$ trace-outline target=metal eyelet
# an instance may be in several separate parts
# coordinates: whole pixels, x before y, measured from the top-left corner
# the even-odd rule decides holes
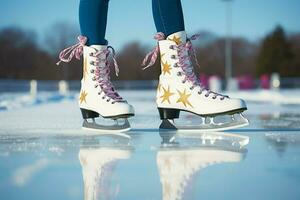
[[[193,85],[191,88],[190,86],[190,90],[193,90],[194,89]]]
[[[213,96],[212,99],[216,99],[216,96]]]
[[[182,76],[182,73],[181,72],[177,72],[177,76]]]
[[[99,86],[97,84],[93,87],[97,88]]]
[[[176,55],[171,55],[172,60],[173,59],[176,59]]]
[[[183,80],[182,83],[184,84],[186,81]]]
[[[108,102],[111,100],[109,99],[105,100]]]
[[[226,98],[223,97],[221,98],[220,99],[220,100],[224,100]]]
[[[94,73],[94,71],[96,70],[92,69],[91,68],[90,73]]]
[[[101,92],[98,92],[98,95],[101,95]]]
[[[88,55],[90,56],[93,56],[94,54],[92,52]]]
[[[175,68],[179,67],[177,63],[175,63],[174,66]]]
[[[115,102],[111,102],[111,104],[115,104]]]
[[[209,97],[209,94],[205,94],[205,97]]]
[[[173,46],[171,45],[170,44],[169,49],[173,49]]]
[[[201,95],[203,93],[199,91],[198,90],[198,94]]]
[[[103,99],[105,99],[104,95],[102,98]]]
[[[90,61],[90,65],[94,65],[94,62],[92,61]]]
[[[92,80],[95,81],[96,81],[96,77],[93,77]]]

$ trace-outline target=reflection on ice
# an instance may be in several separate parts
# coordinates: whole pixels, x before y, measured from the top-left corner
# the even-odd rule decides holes
[[[164,200],[189,199],[190,191],[186,188],[191,188],[194,183],[193,182],[201,171],[210,166],[222,163],[234,163],[239,162],[246,156],[247,150],[245,147],[249,141],[248,137],[239,135],[222,133],[200,133],[191,135],[182,134],[180,135],[173,132],[165,132],[159,134],[162,136],[162,145],[160,149],[157,153],[157,164],[159,172],[160,180],[162,187],[162,195]],[[189,142],[185,141],[189,139]]]
[[[79,153],[79,159],[82,167],[82,171],[84,184],[84,200],[100,199],[100,197],[107,199],[114,197],[118,194],[118,188],[113,191],[109,188],[110,184],[109,180],[111,177],[115,166],[117,161],[123,159],[128,159],[130,156],[130,151],[126,150],[119,150],[107,149],[81,149]]]
[[[189,132],[185,132],[165,131],[160,131],[160,135],[162,139],[162,145],[165,146],[169,146],[178,143],[174,140],[180,138],[181,142],[181,145],[185,144],[188,146],[213,146],[218,147],[216,146],[225,147],[231,147],[242,148],[248,144],[249,142],[249,137],[247,136],[222,132],[197,132],[193,133]]]
[[[266,133],[265,136],[266,141],[274,147],[279,156],[281,158],[288,147],[289,146],[300,146],[300,137],[299,133],[293,133],[295,134],[289,133],[290,134],[284,133]]]
[[[29,165],[22,166],[16,169],[13,174],[12,179],[12,183],[16,186],[24,186],[31,180],[34,175],[41,171],[45,168],[50,164],[50,160],[46,159],[47,158],[42,158]]]
[[[295,129],[299,129],[300,127],[300,114],[296,114],[288,113],[290,114],[284,113],[276,113],[274,114],[268,114],[260,115],[260,118],[261,122],[265,128],[278,128],[276,129],[282,128]]]
[[[82,171],[84,186],[84,200],[109,199],[113,199],[118,195],[119,191],[119,186],[113,189],[111,188],[112,184],[110,182],[116,165],[119,160],[129,159],[133,148],[130,144],[130,137],[125,134],[104,134],[99,136],[96,138],[90,138],[87,140],[85,140],[80,150],[78,155],[80,163],[82,167]],[[111,139],[111,143],[107,142],[107,140],[105,144],[100,141],[102,140],[101,136]]]
[[[268,195],[267,199],[274,199],[278,196],[289,195],[299,197],[297,186],[299,182],[299,155],[300,136],[298,131],[279,131],[239,132],[227,133],[216,132],[202,133],[157,131],[153,129],[146,131],[137,130],[127,133],[121,133],[79,136],[47,136],[43,137],[25,136],[0,136],[0,157],[1,179],[0,186],[1,192],[0,199],[33,199],[32,187],[38,199],[63,199],[97,199],[212,199],[229,199],[240,196],[249,191],[258,191],[256,197],[260,199]],[[214,194],[215,188],[222,187],[223,181],[226,182],[226,187],[218,194]],[[247,146],[249,140],[248,136],[236,134],[247,132],[251,137],[251,145]],[[52,187],[45,191],[45,183]],[[283,158],[278,158],[274,151],[275,150]],[[247,154],[247,147],[252,154]],[[247,155],[247,160],[240,163]],[[72,198],[68,192],[72,191]],[[139,190],[133,191],[137,186]]]

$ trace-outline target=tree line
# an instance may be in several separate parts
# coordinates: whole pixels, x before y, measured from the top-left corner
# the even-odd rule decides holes
[[[70,63],[60,66],[56,66],[59,51],[64,48],[73,44],[79,31],[74,26],[64,23],[54,24],[45,36],[45,40],[42,45],[36,40],[37,36],[34,32],[15,27],[8,27],[0,30],[0,78],[5,79],[26,79],[49,80],[80,80],[82,72],[82,62],[75,59]],[[277,72],[283,77],[300,77],[300,70],[296,69],[300,67],[300,33],[291,34],[287,35],[285,31],[281,26],[277,26],[261,40],[253,42],[241,37],[236,37],[232,38],[232,52],[233,76],[239,76],[246,75],[254,77],[259,77],[262,75]],[[201,40],[193,43],[200,66],[196,71],[202,74],[211,75],[216,75],[224,79],[225,70],[224,66],[225,60],[225,38],[217,36],[208,32],[201,32]],[[152,67],[142,71],[141,63],[147,52],[152,48],[137,42],[129,42],[116,54],[121,70],[118,80],[155,80],[160,72],[159,61]]]

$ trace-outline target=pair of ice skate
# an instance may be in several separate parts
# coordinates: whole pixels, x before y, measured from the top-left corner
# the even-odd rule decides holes
[[[158,56],[160,56],[161,64],[161,72],[157,91],[156,102],[162,122],[160,126],[161,129],[200,130],[223,130],[246,126],[248,122],[241,113],[247,109],[245,102],[240,99],[234,99],[227,96],[216,93],[202,87],[193,69],[192,58],[196,59],[191,40],[197,39],[197,35],[188,38],[184,30],[165,37],[163,33],[156,34],[155,39],[158,40],[158,44],[145,58],[143,64],[147,65],[146,68],[154,64]],[[130,125],[127,118],[134,116],[134,108],[118,94],[110,80],[110,72],[109,55],[112,54],[113,63],[116,76],[120,72],[115,57],[115,53],[112,47],[103,45],[96,45],[86,46],[87,37],[80,36],[78,44],[66,49],[60,53],[60,61],[69,62],[74,55],[78,60],[83,53],[83,77],[81,81],[81,88],[79,100],[79,105],[84,120],[83,125],[84,128],[102,131],[129,131]],[[179,118],[180,111],[184,111],[192,113],[201,117],[202,123],[196,126],[177,126],[173,120]],[[117,123],[107,126],[97,124],[94,119],[100,116],[112,119]],[[214,122],[214,117],[220,115],[231,116],[229,121],[218,123]],[[241,114],[237,119],[234,114]],[[146,64],[149,59],[149,65]]]

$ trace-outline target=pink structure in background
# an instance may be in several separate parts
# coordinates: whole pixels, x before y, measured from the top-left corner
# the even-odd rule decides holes
[[[250,89],[254,88],[254,80],[252,76],[248,75],[245,75],[237,77],[238,85],[239,85],[239,89]]]
[[[261,76],[260,79],[260,88],[266,89],[270,89],[270,76],[266,74],[265,74]]]
[[[209,86],[209,82],[208,84],[209,78],[210,77],[205,74],[201,73],[199,77],[200,81],[202,87],[208,88]]]
[[[242,90],[252,89],[255,88],[255,80],[252,76],[248,75],[244,75],[236,77],[236,80],[238,84],[238,88]],[[259,87],[263,89],[270,89],[270,76],[267,74],[265,74],[261,76],[259,80]],[[220,78],[217,76],[209,76],[205,74],[201,73],[199,77],[201,85],[206,88],[210,88],[209,81],[212,78]]]

